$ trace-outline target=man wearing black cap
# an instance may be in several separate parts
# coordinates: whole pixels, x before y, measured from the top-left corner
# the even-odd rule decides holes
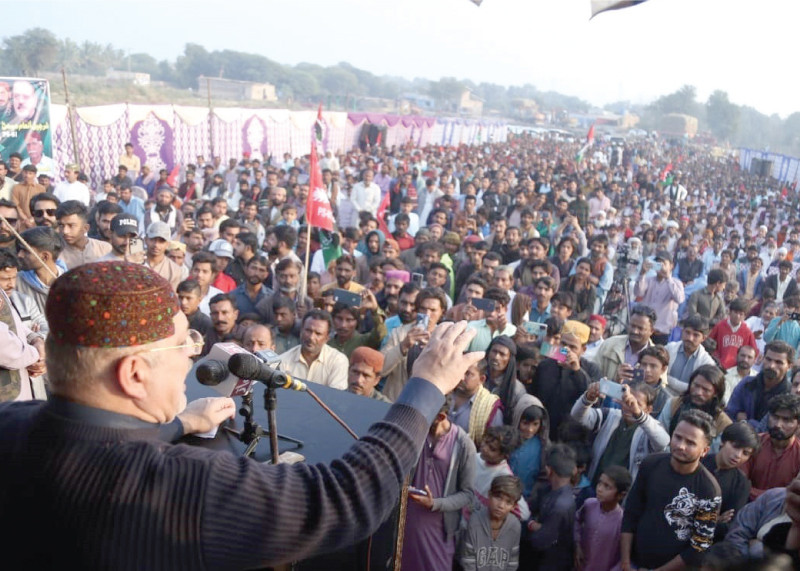
[[[120,213],[113,218],[110,224],[110,243],[113,249],[98,261],[126,261],[139,264],[144,263],[144,251],[142,242],[138,237],[138,221],[134,216],[124,213]]]
[[[49,568],[67,559],[77,568],[173,568],[177,566],[219,568],[258,568],[306,558],[359,541],[375,530],[397,502],[403,477],[414,467],[431,424],[444,403],[444,398],[482,354],[463,354],[472,335],[463,323],[438,326],[415,364],[412,377],[382,422],[377,424],[333,465],[272,466],[227,452],[167,444],[185,433],[207,432],[236,413],[232,399],[213,399],[187,405],[185,379],[197,346],[170,285],[147,268],[133,264],[96,263],[69,272],[55,282],[46,308],[51,329],[46,346],[53,396],[48,402],[0,405],[0,483],[15,493],[0,495],[0,513],[15,522],[5,538],[16,547],[5,556],[9,568]],[[41,550],[40,538],[29,530],[45,525],[50,547]]]

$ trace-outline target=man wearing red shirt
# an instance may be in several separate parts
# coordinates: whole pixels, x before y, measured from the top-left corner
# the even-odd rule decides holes
[[[716,324],[708,337],[716,342],[716,348],[712,356],[718,359],[723,368],[727,370],[736,364],[739,348],[744,345],[752,346],[758,352],[754,335],[744,320],[747,310],[747,302],[740,297],[731,302],[728,318],[720,321]]]
[[[784,487],[790,484],[800,469],[800,443],[795,435],[800,425],[800,396],[793,394],[782,394],[772,398],[769,403],[769,411],[767,423],[768,432],[759,435],[761,442],[761,449],[739,468],[751,482],[750,501],[754,500],[765,491],[777,487]]]

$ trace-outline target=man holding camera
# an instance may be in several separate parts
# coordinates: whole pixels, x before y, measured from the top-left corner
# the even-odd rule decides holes
[[[654,331],[651,338],[654,343],[660,345],[666,345],[671,332],[678,322],[678,308],[685,298],[683,283],[678,279],[672,276],[672,261],[665,254],[657,254],[655,258],[656,268],[656,275],[649,277],[645,276],[653,266],[650,262],[643,262],[641,272],[634,289],[635,295],[641,298],[641,302],[655,310],[657,317]]]

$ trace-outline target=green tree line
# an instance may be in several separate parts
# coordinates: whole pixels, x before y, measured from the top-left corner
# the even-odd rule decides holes
[[[80,44],[68,38],[60,39],[47,29],[34,28],[17,35],[4,37],[0,46],[0,73],[7,75],[32,75],[64,69],[70,74],[102,76],[110,69],[149,73],[152,79],[178,89],[196,89],[199,75],[274,84],[281,100],[313,104],[322,98],[341,107],[364,97],[395,99],[406,93],[423,94],[434,100],[434,109],[452,112],[460,94],[466,89],[484,102],[484,113],[515,119],[515,100],[533,99],[544,112],[556,111],[561,118],[566,112],[587,113],[592,106],[581,98],[550,91],[540,91],[530,83],[509,87],[491,83],[446,77],[435,80],[376,75],[343,62],[333,66],[302,63],[292,66],[282,64],[262,55],[228,50],[207,51],[202,45],[189,43],[174,61],[159,60],[146,53],[128,53],[113,46],[86,41]],[[622,101],[605,107],[616,112],[627,111],[641,116],[641,128],[657,130],[660,118],[666,113],[684,113],[698,118],[700,131],[709,132],[720,142],[800,155],[800,112],[783,119],[776,115],[768,116],[751,107],[733,104],[725,91],[714,91],[705,102],[698,101],[695,87],[687,85],[646,105],[634,106]]]

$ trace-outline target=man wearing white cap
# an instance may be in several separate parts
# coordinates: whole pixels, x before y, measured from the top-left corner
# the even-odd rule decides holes
[[[230,262],[234,257],[233,247],[226,239],[217,239],[212,242],[209,247],[209,251],[216,257],[215,269],[217,273],[216,277],[212,285],[225,293],[232,291],[237,287],[235,280],[224,272]]]
[[[151,223],[147,228],[146,237],[146,265],[167,280],[175,291],[182,278],[183,274],[180,266],[176,264],[166,256],[166,250],[171,237],[171,232],[168,224],[159,220]]]

